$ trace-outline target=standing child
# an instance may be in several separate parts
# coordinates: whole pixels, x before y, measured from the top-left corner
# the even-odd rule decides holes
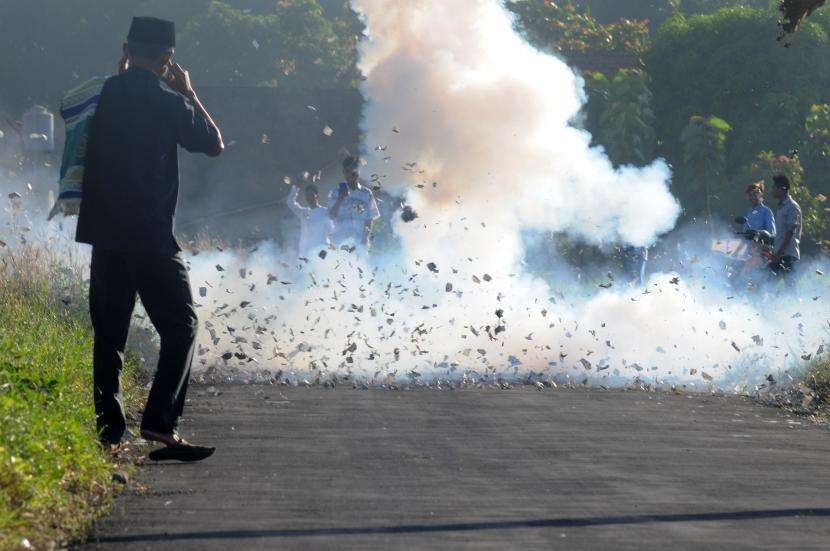
[[[335,225],[333,239],[336,245],[353,245],[365,249],[369,249],[371,231],[375,220],[381,216],[375,198],[371,191],[360,183],[360,158],[349,156],[343,162],[343,171],[345,182],[341,183],[329,211]]]
[[[299,218],[301,225],[301,231],[298,252],[301,256],[324,249],[328,246],[330,237],[334,228],[334,224],[329,214],[329,210],[321,205],[319,199],[319,192],[315,185],[309,184],[304,191],[305,199],[308,206],[302,206],[297,200],[299,193],[299,189],[295,184],[292,188],[287,201],[289,209]]]

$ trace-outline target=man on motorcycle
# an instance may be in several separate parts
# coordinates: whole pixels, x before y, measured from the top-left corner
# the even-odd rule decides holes
[[[745,192],[751,206],[745,217],[746,221],[744,227],[744,231],[766,231],[774,238],[776,234],[776,226],[774,216],[772,210],[764,204],[764,191],[765,189],[763,181],[750,184],[746,189]]]

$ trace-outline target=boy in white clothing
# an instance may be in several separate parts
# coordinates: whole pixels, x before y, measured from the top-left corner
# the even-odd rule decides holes
[[[329,212],[335,224],[333,240],[336,245],[351,244],[368,249],[370,236],[374,221],[380,217],[378,206],[371,190],[360,184],[360,158],[349,156],[343,162],[343,172],[345,181],[340,184],[337,194],[331,198]]]
[[[327,248],[334,226],[328,210],[319,203],[319,192],[315,185],[307,185],[304,190],[305,199],[308,206],[303,206],[297,201],[299,189],[295,184],[289,194],[287,202],[289,209],[300,219],[301,229],[298,251],[300,256],[317,253]]]

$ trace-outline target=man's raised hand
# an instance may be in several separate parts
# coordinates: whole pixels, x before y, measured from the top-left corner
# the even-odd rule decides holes
[[[180,64],[172,62],[170,64],[167,78],[169,86],[175,91],[191,99],[195,94],[193,89],[188,71],[183,68]]]

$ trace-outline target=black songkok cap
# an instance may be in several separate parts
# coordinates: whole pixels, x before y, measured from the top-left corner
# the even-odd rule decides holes
[[[169,47],[171,48],[175,47],[175,27],[174,22],[152,17],[134,17],[127,37],[128,42],[132,42]]]
[[[775,187],[785,190],[789,190],[791,186],[789,179],[784,175],[776,175],[773,179]]]

